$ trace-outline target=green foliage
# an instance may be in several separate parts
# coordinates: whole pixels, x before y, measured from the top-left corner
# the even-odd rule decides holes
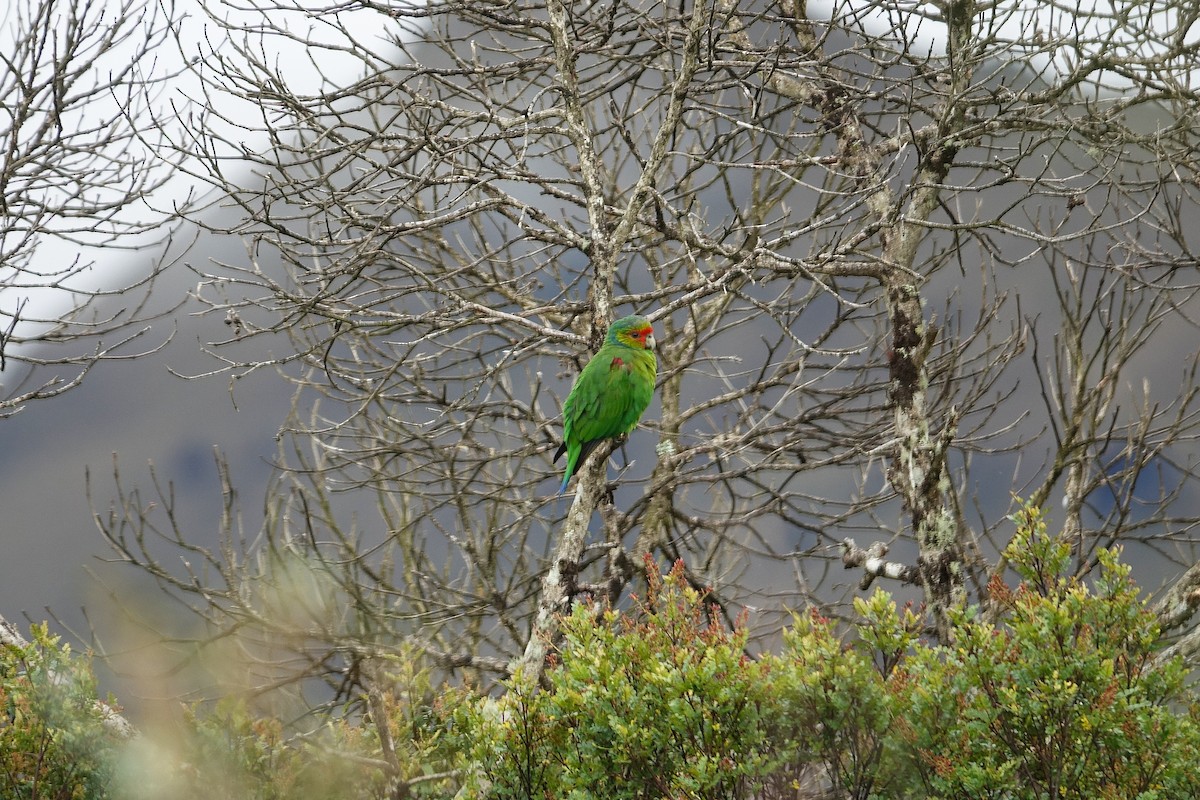
[[[358,712],[335,716],[305,733],[230,697],[203,714],[194,709],[127,745],[108,735],[87,662],[37,628],[31,646],[6,649],[0,664],[0,796],[7,800],[187,800],[204,797],[346,800],[461,797],[523,799],[793,798],[816,792],[861,800],[900,798],[1039,800],[1043,798],[1128,798],[1170,800],[1200,797],[1200,717],[1182,662],[1155,660],[1159,632],[1115,550],[1100,552],[1095,576],[1085,580],[1069,575],[1071,547],[1048,533],[1036,510],[1024,509],[1004,556],[1020,581],[1015,587],[993,578],[987,606],[955,609],[948,645],[924,642],[924,617],[881,591],[855,602],[856,621],[848,630],[817,614],[796,615],[778,654],[749,658],[744,620],[727,630],[704,594],[688,585],[681,564],[663,578],[652,569],[647,594],[626,613],[579,604],[562,626],[564,637],[541,683],[516,675],[498,697],[472,697],[464,690],[436,690],[415,653],[377,659],[362,668],[371,690]]]
[[[114,756],[120,742],[104,725],[105,710],[97,702],[95,681],[88,659],[73,657],[70,647],[49,634],[45,625],[33,626],[32,640],[26,647],[0,647],[0,796],[8,800],[39,800],[46,798],[77,800],[97,800],[107,798]]]
[[[1028,508],[1017,517],[1018,532],[1004,556],[1022,581],[1015,589],[994,579],[988,609],[964,608],[953,613],[950,645],[923,643],[923,617],[880,591],[854,604],[859,620],[847,634],[818,614],[798,615],[785,635],[782,654],[747,660],[743,630],[726,631],[714,622],[700,593],[688,588],[678,567],[629,614],[596,614],[580,605],[566,622],[558,661],[540,688],[516,678],[503,696],[462,707],[454,723],[473,797],[556,798],[794,797],[810,789],[850,798],[1138,798],[1145,800],[1200,797],[1200,720],[1180,662],[1154,663],[1158,632],[1115,550],[1100,554],[1098,575],[1089,582],[1069,576],[1070,546],[1048,535],[1038,513]]]
[[[599,618],[581,603],[564,623],[559,666],[547,672],[548,689],[540,689],[518,675],[500,700],[485,699],[459,715],[460,742],[471,770],[475,795],[497,798],[656,798],[660,797],[727,798],[744,796],[744,787],[769,767],[768,726],[761,713],[770,683],[765,665],[745,657],[746,632],[740,628],[728,632],[713,616],[701,593],[687,585],[680,565],[664,579],[652,578],[646,596],[630,614],[607,610]]]
[[[900,767],[893,732],[895,719],[903,713],[902,698],[906,673],[898,668],[914,642],[922,620],[910,608],[900,612],[887,592],[878,591],[869,599],[856,599],[855,609],[864,619],[857,627],[858,637],[846,645],[830,620],[814,614],[795,617],[792,628],[784,633],[785,648],[782,656],[771,660],[773,677],[772,698],[778,709],[779,736],[791,742],[793,761],[820,763],[833,790],[864,798],[895,782]]]
[[[904,733],[930,796],[949,798],[1041,798],[1045,797],[1116,798],[1188,798],[1200,796],[1200,779],[1194,767],[1200,754],[1200,731],[1195,714],[1179,714],[1174,706],[1188,702],[1181,663],[1150,666],[1158,631],[1115,551],[1102,551],[1095,586],[1065,575],[1071,550],[1066,543],[1048,536],[1037,510],[1027,509],[1018,516],[1018,533],[1004,554],[1024,581],[1014,591],[993,580],[990,595],[1005,623],[997,626],[977,609],[960,610],[955,617],[953,646],[917,649],[904,667],[910,675],[905,700],[909,718]]]
[[[447,796],[447,780],[436,777],[442,734],[430,721],[436,718],[425,699],[432,693],[427,676],[411,658],[398,656],[379,668],[379,705],[392,736],[394,759],[382,756],[377,719],[331,718],[316,730],[301,735],[272,716],[256,712],[240,699],[226,698],[209,711],[193,706],[130,739],[120,737],[105,722],[112,705],[99,704],[89,659],[76,656],[42,625],[34,626],[29,646],[0,648],[0,797],[4,800],[189,800],[193,798],[364,800],[397,796],[397,785],[411,798]]]

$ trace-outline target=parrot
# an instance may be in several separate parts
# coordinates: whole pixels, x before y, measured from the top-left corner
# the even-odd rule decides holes
[[[563,406],[563,441],[553,457],[555,463],[565,452],[567,456],[565,473],[558,494],[564,493],[572,476],[601,441],[632,432],[652,398],[657,373],[656,344],[651,323],[644,316],[632,315],[616,320],[608,329],[604,344],[588,362],[576,380]]]

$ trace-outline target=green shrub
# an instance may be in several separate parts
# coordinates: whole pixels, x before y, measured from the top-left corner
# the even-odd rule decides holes
[[[771,684],[764,665],[745,656],[746,632],[741,626],[730,632],[714,618],[701,593],[687,586],[680,564],[664,579],[652,578],[645,600],[636,600],[633,612],[603,611],[599,616],[581,603],[564,623],[558,666],[547,672],[548,689],[537,688],[518,675],[500,700],[484,699],[459,716],[460,740],[472,772],[476,795],[498,798],[604,798],[608,800],[667,797],[728,798],[743,796],[743,787],[769,767],[768,727],[761,714]]]
[[[38,627],[29,646],[5,649],[0,660],[0,794],[4,800],[186,800],[203,797],[346,800],[453,796],[523,800],[796,798],[816,792],[859,800],[902,798],[1029,800],[1080,798],[1179,800],[1200,797],[1200,717],[1182,662],[1155,660],[1160,634],[1115,550],[1100,552],[1094,578],[1070,576],[1070,546],[1047,532],[1036,510],[1020,513],[1016,535],[1003,555],[1019,580],[1015,587],[993,578],[986,606],[955,610],[948,644],[926,643],[923,616],[881,591],[855,602],[856,622],[846,627],[814,613],[795,616],[779,653],[750,658],[744,618],[730,629],[721,623],[704,593],[689,586],[679,563],[665,578],[652,569],[646,596],[624,612],[578,604],[562,625],[563,639],[540,683],[516,675],[496,697],[472,697],[464,690],[445,690],[438,701],[417,653],[373,662],[369,713],[335,716],[303,735],[229,697],[201,715],[193,708],[162,729],[125,743],[110,733],[88,664]]]
[[[988,607],[956,610],[948,645],[924,643],[922,614],[897,606],[885,591],[855,602],[858,621],[846,632],[818,614],[798,615],[785,635],[783,652],[754,661],[745,657],[745,628],[727,631],[713,619],[701,593],[688,588],[679,565],[628,613],[596,612],[580,604],[563,626],[564,641],[541,687],[517,677],[502,696],[466,705],[454,722],[471,795],[492,798],[674,798],[794,797],[810,789],[850,798],[1132,798],[1162,800],[1200,797],[1200,719],[1181,663],[1154,663],[1158,632],[1116,551],[1101,552],[1096,578],[1087,581],[1068,576],[1070,547],[1048,535],[1038,513],[1026,509],[1005,557],[1021,581],[1015,589],[993,580]]]
[[[0,646],[0,796],[7,800],[99,800],[107,798],[115,755],[122,741],[105,725],[106,709],[98,704],[94,677],[88,659],[73,656],[70,648],[48,633],[46,625],[34,625],[31,642],[24,647]]]
[[[903,715],[907,674],[902,667],[906,655],[914,644],[922,620],[910,608],[900,612],[887,592],[877,591],[869,600],[855,599],[855,609],[863,619],[850,639],[845,641],[831,620],[816,614],[795,617],[792,628],[784,633],[784,651],[781,656],[769,658],[773,680],[771,691],[777,738],[789,746],[788,760],[796,764],[818,764],[826,785],[837,796],[867,798],[893,787],[904,773],[903,760],[894,737],[896,718]]]
[[[1200,731],[1195,713],[1179,711],[1192,703],[1181,662],[1151,667],[1159,631],[1115,551],[1101,551],[1095,584],[1066,576],[1071,555],[1068,543],[1048,536],[1039,514],[1029,509],[1020,516],[1018,532],[1005,554],[1023,581],[1014,591],[993,580],[990,595],[1003,623],[993,622],[976,607],[956,613],[951,646],[917,649],[904,667],[909,674],[904,698],[908,723],[899,730],[929,795],[942,798],[1200,798]]]

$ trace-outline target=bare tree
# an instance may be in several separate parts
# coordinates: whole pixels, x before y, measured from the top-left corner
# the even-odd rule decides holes
[[[14,414],[30,401],[55,396],[79,385],[90,369],[102,359],[135,357],[152,313],[149,293],[168,215],[150,208],[149,199],[172,175],[174,155],[163,146],[166,132],[150,114],[163,83],[172,75],[162,58],[175,16],[172,3],[141,0],[13,0],[0,19],[4,44],[0,49],[0,249],[0,370],[9,380],[0,392],[0,418]],[[131,270],[127,276],[98,274],[91,255],[102,250],[154,251],[148,268]]]
[[[201,301],[230,325],[230,339],[210,345],[223,371],[281,370],[298,388],[265,531],[229,531],[222,546],[206,550],[133,491],[99,521],[121,556],[150,570],[224,632],[237,626],[267,683],[316,674],[343,689],[369,676],[368,661],[404,640],[448,669],[540,672],[558,613],[583,595],[621,597],[647,555],[685,561],[691,577],[730,609],[754,605],[768,627],[783,609],[813,602],[837,614],[845,597],[874,580],[914,591],[940,634],[953,603],[986,600],[1016,496],[1059,507],[1085,573],[1101,544],[1145,545],[1186,567],[1195,558],[1197,409],[1194,337],[1197,99],[1188,79],[1197,57],[1194,8],[950,2],[836,4],[819,20],[800,2],[501,4],[456,0],[411,5],[353,0],[306,16],[262,3],[259,25],[228,29],[223,48],[201,59],[207,93],[254,106],[262,149],[219,126],[198,125],[199,172],[240,211],[247,262],[198,265]],[[652,317],[661,349],[657,403],[623,447],[602,447],[583,468],[568,500],[553,495],[561,399],[613,316],[634,310]],[[293,88],[294,58],[269,58],[272,41],[299,42],[325,81],[311,92]],[[189,551],[188,575],[161,561],[160,538]],[[230,185],[230,154],[253,165],[254,185]],[[292,345],[263,359],[248,344],[266,335]],[[306,603],[263,599],[294,596],[297,564],[303,564]],[[323,67],[338,60],[356,67],[342,82]]]

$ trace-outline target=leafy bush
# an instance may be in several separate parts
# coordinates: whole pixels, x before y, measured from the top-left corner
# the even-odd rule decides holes
[[[795,617],[792,628],[784,633],[784,652],[779,657],[768,657],[773,679],[771,690],[777,739],[788,744],[790,763],[819,765],[824,784],[836,795],[866,798],[895,786],[904,773],[903,751],[898,752],[895,729],[897,719],[903,716],[907,674],[902,665],[921,627],[921,617],[908,608],[901,612],[886,592],[878,591],[869,600],[857,599],[854,607],[864,620],[847,643],[831,620],[816,614]]]
[[[1181,662],[1151,666],[1159,631],[1114,551],[1101,551],[1095,585],[1065,575],[1071,557],[1068,543],[1047,536],[1039,514],[1027,509],[1005,555],[1023,580],[1014,591],[993,580],[990,595],[1003,624],[998,626],[980,609],[963,609],[956,614],[952,646],[917,649],[907,663],[906,723],[899,731],[919,768],[922,786],[932,796],[948,798],[1200,798],[1200,729]]]
[[[948,645],[924,642],[924,614],[897,605],[885,591],[855,602],[857,621],[848,630],[817,614],[796,615],[779,653],[749,657],[744,618],[728,630],[703,592],[689,586],[680,563],[664,578],[651,568],[647,595],[626,612],[579,604],[562,626],[564,637],[540,683],[518,675],[495,698],[446,689],[438,701],[416,654],[373,663],[368,713],[339,716],[302,735],[230,697],[202,715],[192,708],[164,730],[124,744],[108,731],[87,663],[37,627],[29,647],[5,649],[0,666],[0,796],[7,800],[124,800],[232,797],[263,800],[413,797],[544,798],[625,800],[831,797],[1038,800],[1045,798],[1128,798],[1168,800],[1200,797],[1200,717],[1182,662],[1155,660],[1160,635],[1116,551],[1103,551],[1093,580],[1069,576],[1070,546],[1048,534],[1037,511],[1025,510],[1004,558],[1020,580],[1014,588],[994,578],[987,606],[956,609]]]
[[[0,796],[8,800],[40,800],[44,798],[68,798],[72,800],[99,800],[108,796],[114,758],[121,741],[106,724],[107,709],[98,703],[95,682],[89,659],[73,657],[70,647],[49,634],[45,625],[34,625],[31,640],[25,647],[0,646]]]
[[[729,798],[742,796],[751,778],[767,771],[770,760],[764,709],[770,687],[766,666],[745,656],[746,633],[740,626],[731,632],[713,619],[701,593],[687,586],[680,564],[663,580],[654,571],[644,600],[636,599],[633,613],[604,610],[597,619],[593,610],[580,603],[564,624],[559,666],[548,671],[545,690],[517,675],[500,700],[484,699],[459,715],[460,741],[476,794],[497,798],[657,798],[662,797]]]
[[[962,608],[954,613],[950,644],[932,646],[921,641],[922,615],[897,605],[882,590],[854,604],[860,621],[844,636],[831,621],[817,615],[797,615],[781,654],[748,659],[742,627],[726,632],[678,566],[627,613],[596,613],[580,604],[566,623],[558,660],[540,687],[518,677],[501,698],[480,700],[459,713],[456,724],[470,790],[478,798],[711,798],[801,796],[808,790],[855,798],[1139,798],[1145,800],[1200,797],[1200,719],[1181,663],[1153,663],[1158,632],[1116,551],[1103,551],[1094,582],[1067,576],[1070,546],[1048,535],[1037,511],[1025,510],[1018,518],[1018,532],[1004,555],[1022,582],[1014,589],[994,579],[988,608]]]
[[[406,797],[445,796],[446,779],[427,778],[441,742],[439,731],[428,728],[429,710],[412,698],[426,676],[413,671],[407,658],[397,658],[380,680],[404,688],[380,694],[394,742],[394,763],[382,758],[376,720],[331,719],[314,731],[299,736],[273,717],[254,712],[239,698],[227,698],[208,710],[193,705],[153,729],[127,739],[112,723],[113,704],[99,703],[89,658],[78,656],[40,625],[32,627],[32,641],[24,647],[0,646],[0,799],[11,800],[178,800],[214,797],[263,800],[298,798],[362,800],[397,796],[397,786],[403,785]]]

